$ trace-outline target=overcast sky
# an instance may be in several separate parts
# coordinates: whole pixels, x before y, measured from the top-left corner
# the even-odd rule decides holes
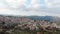
[[[32,15],[45,16],[45,15],[52,16],[59,16],[60,18],[60,0],[0,0],[0,14],[7,15],[17,15],[28,16]]]

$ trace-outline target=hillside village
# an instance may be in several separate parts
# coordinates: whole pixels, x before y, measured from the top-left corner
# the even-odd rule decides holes
[[[58,32],[52,29],[60,29],[60,27],[57,26],[56,22],[47,20],[36,20],[23,17],[18,17],[6,16],[0,16],[0,28],[2,25],[2,28],[5,27],[9,28],[10,27],[21,29],[23,30],[27,28],[30,30],[39,30],[41,28],[46,31],[51,32]],[[1,28],[0,30],[1,32]],[[7,32],[7,31],[6,30],[6,32]]]

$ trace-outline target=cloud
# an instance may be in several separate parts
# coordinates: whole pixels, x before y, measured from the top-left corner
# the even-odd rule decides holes
[[[20,11],[16,10],[18,11],[14,10],[4,9],[5,10],[0,10],[1,11],[0,14],[5,15],[16,15],[27,16],[35,15],[40,16],[47,16],[45,15],[52,16],[59,16],[60,18],[59,14],[60,16],[60,14],[52,13],[47,12],[43,12],[31,11]]]
[[[28,16],[33,15],[44,16],[44,14],[47,15],[47,13],[45,12],[40,12],[42,13],[35,11],[20,11],[16,10],[18,11],[14,10],[4,9],[5,10],[0,10],[1,11],[0,14],[9,15],[17,15]]]
[[[48,8],[53,8],[60,7],[60,0],[45,0],[46,3]]]
[[[19,15],[28,15],[26,16],[33,15],[40,15],[38,16],[46,15],[59,16],[60,14],[60,0],[29,0],[31,1],[23,0],[0,0],[0,14],[6,14]]]
[[[9,7],[16,8],[20,6],[25,4],[26,0],[6,0],[7,4],[8,2]]]
[[[0,9],[3,9],[7,7],[4,3],[0,3]]]

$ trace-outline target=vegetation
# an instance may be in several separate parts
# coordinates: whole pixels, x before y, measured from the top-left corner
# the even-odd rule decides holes
[[[47,28],[48,31],[47,31],[42,28],[41,28],[38,30],[29,30],[29,28],[22,29],[18,27],[16,29],[15,26],[10,26],[8,27],[3,25],[6,23],[3,22],[0,26],[0,33],[3,34],[37,34],[37,32],[40,32],[42,34],[60,34],[60,30],[56,28],[53,28],[53,31],[51,32],[50,33],[51,29]]]
[[[21,28],[17,26],[18,24],[13,24],[11,23],[11,24],[9,24],[6,26],[6,23],[4,21],[0,21],[1,23],[0,23],[0,34],[37,34],[37,32],[40,32],[41,34],[60,34],[60,29],[54,27],[52,28],[51,27],[47,27],[47,28],[42,27],[39,25],[40,28],[38,30],[30,30],[28,27],[27,28],[24,28],[24,26]],[[34,20],[35,21],[35,20]],[[12,25],[11,24],[12,24]],[[26,25],[25,26],[26,26]]]

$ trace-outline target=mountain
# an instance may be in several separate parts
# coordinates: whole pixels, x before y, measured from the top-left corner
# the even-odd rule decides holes
[[[20,16],[13,15],[15,16],[9,15],[0,15],[1,16],[8,16],[15,17],[19,18],[17,17],[22,17],[31,19],[40,20],[51,20],[56,21],[60,21],[60,17],[54,16],[38,16],[34,15],[30,16],[24,16],[18,15]]]
[[[43,20],[51,20],[52,18],[52,16],[23,16],[26,18],[32,19]]]
[[[49,20],[58,21],[56,22],[60,21],[60,17],[54,16],[23,16],[23,17],[31,19],[43,20]]]

